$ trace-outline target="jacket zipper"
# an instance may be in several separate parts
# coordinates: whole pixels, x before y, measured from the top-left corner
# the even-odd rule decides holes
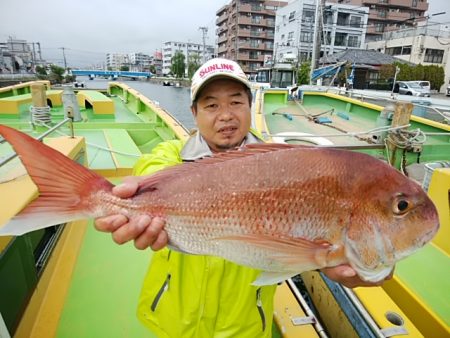
[[[256,294],[256,303],[259,314],[261,318],[262,324],[262,331],[265,331],[266,324],[266,320],[264,310],[262,305],[261,294],[261,288],[258,288]]]
[[[153,313],[154,312],[164,292],[168,289],[171,276],[172,275],[168,274],[166,279],[158,292],[155,297],[151,305],[151,309]]]

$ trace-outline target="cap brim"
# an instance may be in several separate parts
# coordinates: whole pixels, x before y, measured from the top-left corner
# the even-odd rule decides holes
[[[242,84],[247,88],[251,89],[249,80],[246,81],[240,77],[239,76],[235,76],[231,74],[215,74],[217,75],[213,75],[204,81],[201,86],[200,85],[194,94],[191,98],[192,102],[196,100],[199,94],[207,84],[208,84],[215,80],[224,79],[233,80]]]

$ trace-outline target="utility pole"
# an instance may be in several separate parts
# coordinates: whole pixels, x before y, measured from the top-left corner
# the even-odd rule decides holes
[[[325,0],[316,0],[315,24],[314,35],[314,45],[312,53],[312,58],[310,74],[310,84],[312,84],[312,77],[314,69],[318,68],[319,58],[320,58],[321,42],[321,36],[323,28],[322,23],[322,10],[325,5]]]
[[[204,26],[200,27],[199,26],[199,30],[203,31],[202,32],[203,50],[203,63],[207,62],[206,61],[206,36],[208,31],[208,27]]]
[[[40,42],[37,42],[38,49],[39,59],[41,61],[42,61],[42,57],[41,50]]]
[[[66,48],[64,47],[60,47],[61,50],[62,48],[64,63],[64,69],[67,70],[67,64],[66,60],[65,51]]]

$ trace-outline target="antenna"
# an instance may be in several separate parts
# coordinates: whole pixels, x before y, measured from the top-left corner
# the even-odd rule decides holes
[[[67,70],[67,64],[66,60],[65,51],[66,48],[65,47],[61,47],[58,49],[62,49],[64,62],[64,69]]]
[[[206,61],[206,47],[205,43],[206,37],[208,31],[208,27],[204,26],[200,27],[199,26],[199,30],[203,31],[202,32],[203,50],[203,63],[207,62]]]

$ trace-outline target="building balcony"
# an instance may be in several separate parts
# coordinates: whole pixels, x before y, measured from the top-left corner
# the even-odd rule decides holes
[[[250,55],[250,53],[238,53],[238,60],[241,61],[258,62],[263,62],[264,60],[264,55],[257,55],[259,56]]]
[[[380,35],[384,33],[379,31],[378,30],[377,32],[376,27],[372,26],[368,26],[367,29],[367,34],[376,34]]]
[[[216,19],[216,25],[220,25],[221,24],[228,19],[228,15],[226,14],[224,14],[220,16]]]
[[[258,19],[242,16],[240,18],[239,16],[238,24],[243,25],[257,26],[266,27],[274,27],[275,25],[275,21],[272,19]]]
[[[274,48],[269,48],[269,45],[268,45],[264,43],[256,44],[248,43],[244,43],[239,45],[239,49],[258,50],[271,50]]]
[[[217,41],[218,43],[219,44],[220,44],[227,41],[228,39],[227,35],[226,34],[224,35],[219,37]]]
[[[249,4],[239,5],[239,12],[242,13],[255,13],[260,14],[275,15],[275,11],[270,10],[266,10],[263,6],[256,6]]]
[[[224,46],[219,46],[218,49],[218,53],[225,53],[227,50],[228,49],[226,45],[222,45]]]
[[[217,12],[216,10],[216,16],[221,16],[226,13],[227,13],[228,5],[226,5],[222,6]]]

